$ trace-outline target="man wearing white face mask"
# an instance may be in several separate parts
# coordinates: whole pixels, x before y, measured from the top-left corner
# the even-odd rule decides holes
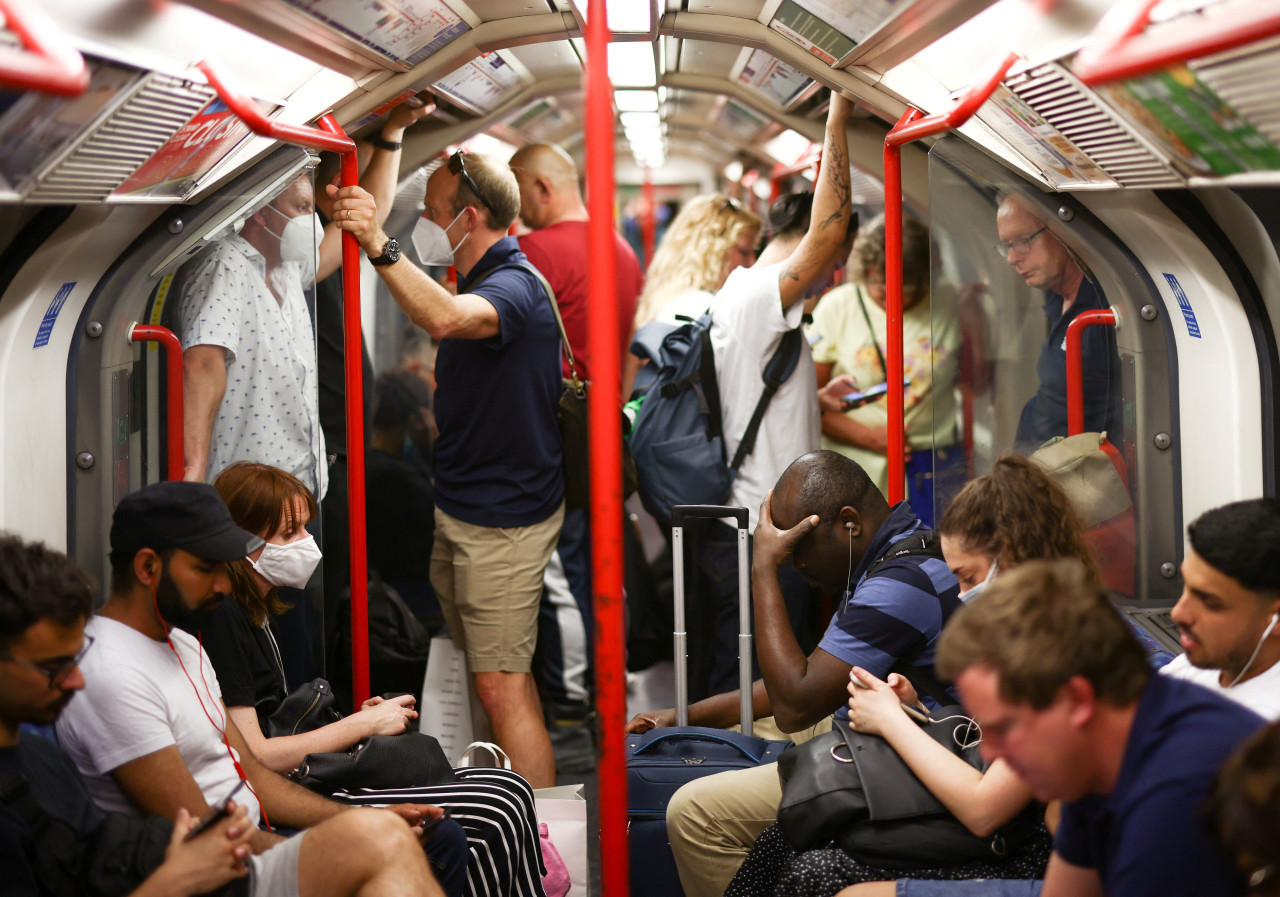
[[[179,278],[177,328],[184,350],[184,426],[185,480],[212,481],[221,470],[234,461],[252,460],[282,468],[298,476],[319,499],[328,487],[324,438],[319,422],[315,340],[304,291],[315,279],[317,246],[324,233],[316,216],[309,175],[302,175],[244,222],[241,232],[218,242],[181,269]]]
[[[510,754],[514,768],[536,788],[554,784],[554,760],[531,671],[543,574],[562,526],[563,496],[561,445],[556,415],[560,390],[560,340],[550,301],[513,238],[505,235],[520,209],[519,187],[507,166],[484,156],[458,151],[428,179],[423,216],[414,230],[413,243],[420,263],[457,266],[458,295],[452,295],[401,255],[399,245],[381,230],[374,198],[360,187],[329,188],[338,227],[354,233],[398,303],[412,320],[441,342],[437,358],[436,527],[430,574],[455,642],[466,651],[477,694],[493,726],[494,740]]]

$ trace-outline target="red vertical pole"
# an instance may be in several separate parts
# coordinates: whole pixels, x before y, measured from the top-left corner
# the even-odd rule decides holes
[[[904,365],[903,338],[902,200],[900,145],[886,140],[883,163],[885,186],[885,249],[886,309],[888,446],[887,450],[888,472],[888,502],[892,505],[905,498]],[[920,116],[920,111],[909,107],[897,124],[897,129],[906,126]]]
[[[593,382],[588,405],[590,443],[593,582],[596,626],[596,687],[603,748],[598,772],[603,894],[607,897],[627,897],[629,884],[628,849],[626,837],[627,789],[624,732],[626,716],[623,578],[620,390],[621,336],[613,299],[617,289],[613,206],[615,197],[613,97],[605,60],[609,38],[605,0],[590,0],[586,29],[586,115],[585,128],[589,219],[589,281],[588,334]]]
[[[656,237],[656,221],[655,192],[650,167],[644,166],[642,193],[643,202],[642,235],[644,258],[646,267],[652,263],[655,249]]]
[[[364,425],[361,314],[360,307],[360,248],[354,235],[344,231],[342,235],[342,257],[344,374],[346,397],[346,420],[350,572],[353,703],[358,708],[369,696],[368,594]],[[349,186],[358,184],[357,153],[353,150],[341,153],[340,186]],[[342,135],[344,131],[331,114],[326,114],[317,123],[326,130]]]
[[[170,329],[157,325],[133,325],[128,333],[131,341],[154,341],[162,344],[165,355],[167,400],[166,404],[167,480],[182,481],[185,469],[184,438],[184,389],[183,352],[179,338]]]

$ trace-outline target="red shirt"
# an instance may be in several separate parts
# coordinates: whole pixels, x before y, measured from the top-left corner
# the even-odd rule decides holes
[[[588,222],[564,221],[518,237],[520,247],[532,264],[542,272],[554,290],[567,335],[581,376],[590,379],[590,359],[587,347],[587,311],[588,279],[587,266]],[[626,351],[643,278],[636,255],[624,239],[615,232],[617,295],[612,297],[618,313],[619,342],[622,352]],[[568,376],[568,364],[563,362],[564,375]]]

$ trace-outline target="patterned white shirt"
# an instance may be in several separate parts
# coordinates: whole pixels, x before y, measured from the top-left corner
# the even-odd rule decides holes
[[[210,483],[229,463],[245,460],[269,464],[294,474],[321,499],[327,487],[327,466],[323,436],[319,422],[315,338],[297,264],[285,263],[267,274],[265,258],[245,239],[236,234],[209,248],[184,268],[178,308],[179,333],[184,351],[196,345],[220,346],[226,350],[227,387],[213,426],[207,473]],[[279,302],[268,285],[267,276],[283,300]]]

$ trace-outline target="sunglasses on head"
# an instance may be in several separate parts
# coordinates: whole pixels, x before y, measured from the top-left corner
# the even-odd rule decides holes
[[[464,156],[462,150],[458,150],[448,158],[447,168],[450,174],[461,177],[470,190],[474,193],[484,207],[491,212],[494,211],[475,182],[467,172],[465,167]]]

